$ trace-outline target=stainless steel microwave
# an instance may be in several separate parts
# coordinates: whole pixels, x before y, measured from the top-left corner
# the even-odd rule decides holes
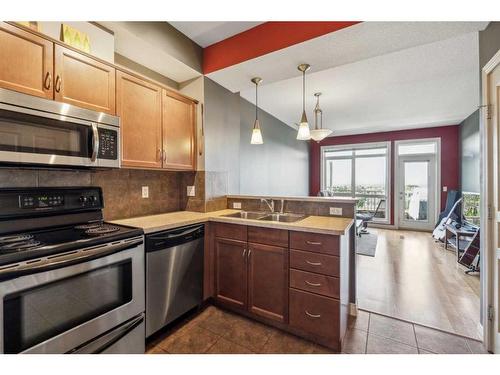
[[[120,168],[120,121],[119,117],[99,112],[84,109],[64,103],[57,102],[4,89],[0,89],[0,164],[22,164],[52,166],[71,166],[105,168]]]

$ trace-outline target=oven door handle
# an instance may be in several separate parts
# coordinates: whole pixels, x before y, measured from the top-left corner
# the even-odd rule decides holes
[[[99,138],[98,127],[97,123],[91,123],[92,131],[92,150],[91,161],[94,162],[97,160],[99,148]]]
[[[67,354],[97,354],[101,353],[110,347],[128,334],[141,324],[144,320],[144,317],[141,313],[141,315],[133,319],[112,331],[104,334],[91,341],[84,344],[68,352]]]
[[[142,238],[133,238],[135,239],[121,241],[120,243],[115,243],[82,249],[48,257],[37,261],[35,260],[31,260],[19,265],[5,268],[0,270],[0,280],[4,280],[25,275],[43,272],[76,264],[110,255],[120,251],[135,247],[143,242]]]

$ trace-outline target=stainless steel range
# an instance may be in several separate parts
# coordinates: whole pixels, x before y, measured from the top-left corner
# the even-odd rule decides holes
[[[102,220],[103,199],[101,189],[97,187],[76,188],[0,189],[0,353],[145,353],[145,328],[144,319],[145,303],[144,246],[142,230],[123,226],[108,224]]]

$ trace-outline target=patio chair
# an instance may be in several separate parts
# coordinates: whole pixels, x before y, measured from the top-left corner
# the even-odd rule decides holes
[[[373,220],[379,211],[382,205],[382,203],[385,203],[385,199],[380,199],[375,211],[372,213],[360,213],[356,214],[356,227],[357,235],[361,237],[362,234],[367,234],[369,233],[367,229],[368,227],[368,222],[373,221]]]

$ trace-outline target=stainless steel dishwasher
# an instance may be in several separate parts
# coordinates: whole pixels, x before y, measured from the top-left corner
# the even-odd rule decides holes
[[[197,224],[146,235],[146,337],[148,337],[189,310],[201,304],[203,299],[203,269],[204,247],[204,225]]]

